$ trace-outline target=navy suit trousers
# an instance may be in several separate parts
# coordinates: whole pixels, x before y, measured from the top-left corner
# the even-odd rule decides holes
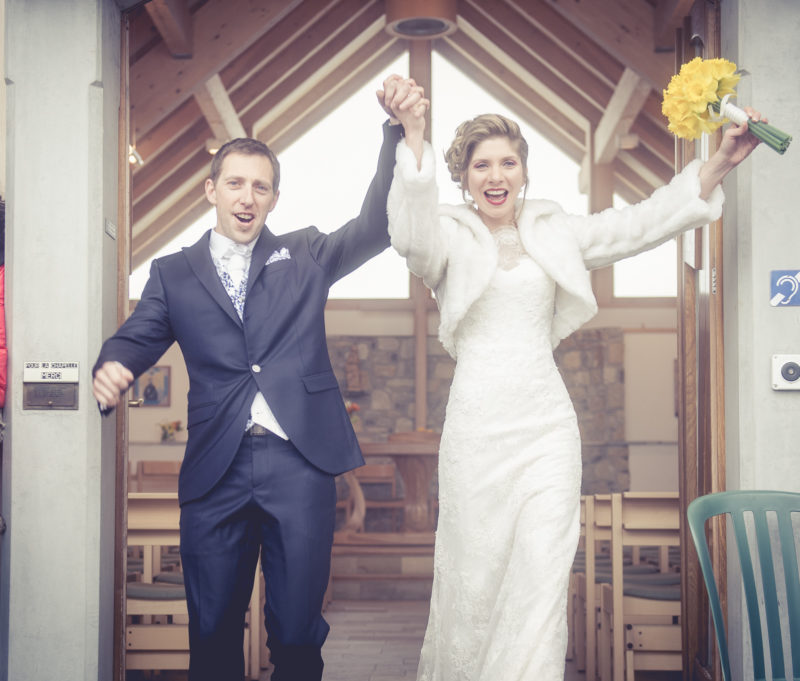
[[[336,495],[334,477],[311,465],[291,443],[270,434],[256,437],[244,436],[235,458],[223,478],[204,496],[181,506],[181,550],[189,614],[190,650],[190,681],[237,681],[244,678],[243,629],[260,550],[266,588],[265,621],[273,666],[273,681],[320,681],[322,674],[321,648],[330,628],[320,613],[328,581],[335,516]]]

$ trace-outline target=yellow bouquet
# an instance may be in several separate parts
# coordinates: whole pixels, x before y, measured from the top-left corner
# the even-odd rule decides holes
[[[787,150],[792,137],[762,121],[751,121],[743,110],[727,101],[735,94],[735,88],[741,77],[734,63],[724,59],[702,59],[698,57],[682,66],[679,74],[673,76],[663,95],[662,113],[669,119],[668,129],[682,139],[696,139],[703,133],[713,133],[728,119],[741,126],[747,121],[749,131],[773,149],[782,154]]]

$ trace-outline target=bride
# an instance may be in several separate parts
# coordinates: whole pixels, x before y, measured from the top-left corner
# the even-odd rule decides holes
[[[462,205],[438,205],[432,146],[423,140],[424,120],[412,112],[396,111],[406,133],[400,143],[388,207],[392,245],[434,293],[440,310],[439,340],[456,361],[439,453],[439,520],[436,538],[431,608],[418,671],[418,681],[551,681],[563,679],[567,641],[566,606],[568,579],[578,541],[581,470],[581,449],[575,412],[552,355],[557,344],[593,316],[597,310],[588,271],[635,254],[720,217],[724,197],[719,182],[759,144],[745,126],[729,126],[719,149],[708,162],[694,161],[670,182],[639,204],[586,217],[566,214],[552,201],[526,199],[528,147],[516,123],[496,114],[481,115],[460,125],[445,158],[452,178],[472,200]]]

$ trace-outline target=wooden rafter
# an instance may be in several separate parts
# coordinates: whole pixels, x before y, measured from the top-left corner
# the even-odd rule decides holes
[[[208,139],[257,134],[279,153],[369,80],[377,78],[408,45],[384,32],[384,0],[153,0],[131,11],[131,133],[145,165],[132,168],[132,264],[144,262],[207,209],[203,188],[211,157],[204,149]],[[628,201],[639,200],[672,175],[674,140],[661,113],[661,91],[674,67],[670,47],[675,28],[680,26],[693,0],[605,0],[601,3],[554,0],[459,0],[458,31],[432,42],[433,48],[579,164],[585,158],[588,130],[594,130],[593,142],[599,163],[612,169],[614,190]],[[639,142],[637,148],[627,149],[617,141],[629,134]]]
[[[257,137],[268,143],[278,152],[284,149],[305,130],[321,120],[340,103],[362,87],[367,78],[373,78],[404,51],[404,45],[381,30],[346,60],[328,73],[320,80],[315,80],[313,87],[304,88],[305,94],[296,100],[277,117],[272,117],[266,126],[256,131]]]
[[[172,58],[185,59],[191,58],[193,53],[192,30],[192,21],[190,13],[188,0],[151,0],[145,6],[146,10],[162,38]]]
[[[595,153],[594,164],[606,164],[611,162],[622,146],[621,142],[630,132],[634,122],[651,91],[650,85],[631,69],[627,67],[594,132],[595,137],[594,148]]]
[[[657,0],[654,15],[654,46],[657,51],[674,52],[676,30],[681,27],[684,17],[690,13],[694,0]]]
[[[247,136],[245,130],[236,112],[219,75],[215,74],[200,88],[195,92],[194,96],[214,136],[218,140],[226,141],[234,138]]]
[[[267,0],[257,3],[246,0],[225,0],[225,2],[209,2],[201,6],[194,15],[194,57],[190,60],[174,60],[164,46],[155,46],[131,66],[131,80],[132,122],[138,139],[193,94],[196,89],[241,53],[266,30],[293,9],[302,0]]]
[[[654,36],[655,10],[649,3],[626,0],[605,0],[601,2],[561,2],[557,0],[546,0],[548,4],[582,32],[619,61],[638,71],[650,84],[652,88],[660,89],[665,87],[674,71],[674,55],[656,51]]]
[[[584,128],[591,122],[598,122],[602,114],[601,106],[578,90],[552,70],[547,60],[528,50],[525,45],[533,41],[527,39],[530,25],[523,22],[512,27],[504,23],[502,28],[475,11],[470,6],[466,6],[458,21],[460,33],[467,35],[482,47],[485,52],[504,64],[519,79],[558,109],[578,126]],[[599,97],[610,98],[611,90],[606,87],[604,93],[597,93]],[[501,8],[499,5],[492,10]]]
[[[303,34],[302,40],[296,40],[278,52],[243,86],[232,93],[232,99],[242,115],[246,128],[258,131],[267,125],[270,118],[279,115],[277,107],[289,105],[287,97],[295,99],[304,96],[317,71],[332,70],[343,58],[340,53],[348,54],[359,48],[364,42],[382,31],[382,9],[377,2],[362,3],[357,0],[345,0],[336,7],[336,12],[323,16]],[[336,25],[336,30],[331,30],[332,25]]]
[[[441,40],[446,44],[451,45],[463,58],[459,66],[466,75],[477,80],[477,74],[480,73],[502,84],[504,94],[503,101],[508,105],[517,99],[535,114],[528,119],[530,124],[545,134],[568,138],[581,145],[584,137],[584,128],[558,108],[554,103],[534,89],[531,83],[520,78],[503,62],[485,51],[481,45],[473,40],[465,32],[459,31]]]

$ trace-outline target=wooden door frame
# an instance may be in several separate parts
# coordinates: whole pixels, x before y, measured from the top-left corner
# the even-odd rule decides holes
[[[699,565],[686,520],[686,508],[695,497],[725,489],[724,344],[722,270],[723,236],[721,219],[678,238],[679,312],[678,316],[679,412],[679,484],[683,512],[681,517],[682,571],[682,625],[684,679],[711,681],[721,678],[718,656],[711,629],[708,601]],[[676,41],[676,68],[695,57],[714,58],[720,56],[720,0],[697,0]],[[709,529],[709,542],[718,585],[725,609],[726,540],[723,527],[714,522]],[[695,143],[682,141],[676,144],[676,168],[681,169],[695,157]],[[707,137],[709,156],[718,147],[721,134]]]
[[[129,297],[128,284],[130,271],[131,215],[131,173],[129,160],[130,120],[130,97],[129,78],[130,70],[129,47],[129,12],[122,11],[120,21],[120,97],[118,123],[117,277],[117,326],[121,325],[129,313]],[[125,661],[127,544],[128,426],[128,409],[121,406],[116,409],[115,486],[114,607],[113,624],[114,628],[113,681],[125,681],[126,667]]]

